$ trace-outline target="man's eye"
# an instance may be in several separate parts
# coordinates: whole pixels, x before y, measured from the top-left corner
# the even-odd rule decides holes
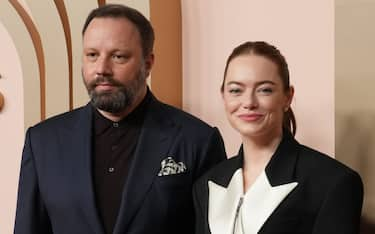
[[[113,60],[117,62],[125,62],[127,58],[125,55],[119,54],[116,54],[112,55]]]
[[[97,57],[97,54],[95,53],[87,53],[86,56],[87,57],[91,59],[93,59]]]
[[[113,58],[117,59],[121,59],[125,57],[121,55],[113,55]]]

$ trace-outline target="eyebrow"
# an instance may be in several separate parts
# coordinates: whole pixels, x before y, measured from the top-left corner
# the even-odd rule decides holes
[[[272,85],[276,85],[276,83],[272,81],[268,80],[263,80],[265,81],[256,82],[257,85],[268,84]]]
[[[276,83],[270,80],[262,80],[264,81],[259,81],[254,84],[257,86],[265,84],[276,85]],[[245,85],[241,82],[233,81],[231,81],[226,84],[228,85],[238,85],[243,86]]]

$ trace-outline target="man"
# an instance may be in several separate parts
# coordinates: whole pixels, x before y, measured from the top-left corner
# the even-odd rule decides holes
[[[196,118],[175,108],[159,102],[147,87],[146,78],[149,74],[154,61],[153,49],[154,33],[148,20],[136,10],[120,5],[107,5],[91,11],[83,28],[83,62],[82,73],[91,101],[88,105],[50,119],[30,128],[27,132],[22,160],[15,228],[15,234],[41,234],[48,233],[71,234],[154,234],[183,233],[190,234],[194,232],[194,217],[191,191],[192,183],[210,167],[225,158],[224,146],[219,132]]]

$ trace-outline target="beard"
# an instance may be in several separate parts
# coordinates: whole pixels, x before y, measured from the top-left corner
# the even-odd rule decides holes
[[[84,82],[91,100],[92,105],[96,108],[110,113],[119,113],[125,111],[131,107],[136,100],[138,95],[144,87],[146,82],[147,77],[144,64],[143,63],[137,74],[135,79],[129,80],[125,85],[121,83],[116,80],[111,76],[98,76],[92,81],[88,83]],[[104,82],[108,83],[116,88],[114,91],[103,91],[99,92],[94,89],[99,84]]]

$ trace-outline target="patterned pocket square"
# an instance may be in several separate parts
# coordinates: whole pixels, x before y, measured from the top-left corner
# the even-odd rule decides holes
[[[158,176],[165,176],[169,175],[178,174],[185,172],[187,168],[183,162],[175,162],[173,158],[171,157],[167,157],[166,159],[162,160],[161,164],[161,168],[158,174]]]

